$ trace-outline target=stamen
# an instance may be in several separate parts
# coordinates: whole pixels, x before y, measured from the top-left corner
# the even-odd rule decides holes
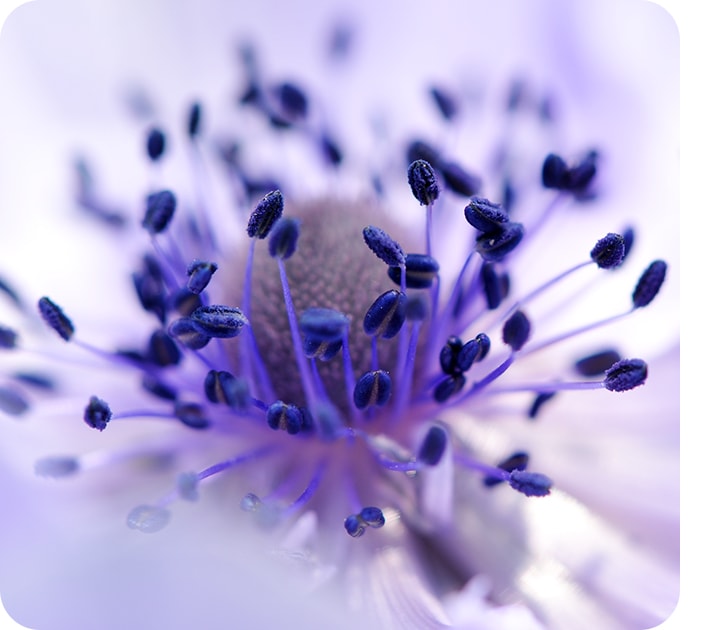
[[[147,137],[146,148],[148,156],[152,161],[158,161],[165,151],[166,142],[164,133],[160,130],[156,128],[152,128],[149,132]]]
[[[412,193],[422,206],[430,206],[439,197],[439,191],[436,174],[432,166],[427,161],[419,159],[412,162],[408,168],[408,180]]]
[[[177,205],[177,201],[175,196],[170,190],[163,190],[158,192],[148,195],[146,199],[146,210],[142,225],[151,235],[158,234],[164,232],[172,219]]]
[[[176,402],[174,410],[175,417],[188,427],[193,429],[202,430],[209,428],[211,423],[206,416],[203,407],[196,403],[190,403]]]
[[[498,274],[496,271],[496,264],[484,261],[480,269],[480,279],[486,300],[488,310],[495,310],[509,293],[509,277],[507,273]]]
[[[170,336],[162,330],[158,330],[152,334],[148,343],[147,352],[147,359],[154,364],[161,367],[165,367],[179,364],[183,358],[181,351]]]
[[[576,361],[574,366],[576,371],[583,376],[597,376],[602,374],[616,363],[621,360],[621,356],[615,349],[609,349],[594,353]]]
[[[528,412],[528,417],[531,419],[535,419],[538,415],[541,408],[543,406],[556,395],[557,392],[553,391],[551,392],[542,392],[537,395],[534,400]]]
[[[303,416],[299,408],[294,405],[287,404],[281,401],[276,401],[268,407],[266,417],[268,425],[274,430],[282,430],[291,435],[299,433],[303,427]]]
[[[591,252],[591,259],[602,269],[610,269],[619,266],[623,261],[625,254],[624,238],[619,234],[609,233],[597,242]]]
[[[389,373],[383,370],[377,370],[364,373],[358,380],[355,386],[353,396],[354,404],[358,409],[363,410],[371,406],[384,406],[389,400],[391,393],[391,381]]]
[[[458,112],[458,104],[456,99],[444,88],[437,86],[430,87],[430,95],[439,112],[446,121],[451,122],[456,116]]]
[[[435,466],[438,464],[445,452],[448,440],[447,433],[441,426],[434,425],[427,433],[422,443],[417,456],[417,460],[421,463],[428,466]]]
[[[536,473],[525,471],[515,470],[510,473],[508,482],[511,487],[529,497],[540,497],[548,495],[553,484],[551,479],[540,473]]]
[[[47,297],[39,299],[38,306],[40,314],[45,323],[58,333],[62,339],[69,342],[74,333],[74,327],[70,319],[64,313],[61,308]]]
[[[482,184],[481,179],[465,170],[462,166],[455,162],[451,162],[442,160],[437,166],[445,184],[446,188],[463,197],[470,197],[478,193]]]
[[[382,527],[385,523],[385,519],[381,509],[373,506],[369,506],[362,509],[359,514],[354,514],[347,517],[344,522],[345,529],[350,536],[356,538],[363,535],[367,526],[376,529]]]
[[[207,346],[211,339],[211,337],[199,331],[195,322],[191,319],[187,317],[183,317],[171,323],[168,329],[168,333],[174,338],[179,340],[185,346],[190,349],[197,350]]]
[[[364,329],[367,335],[389,339],[395,336],[401,328],[405,320],[407,304],[407,299],[406,295],[395,290],[389,290],[377,298],[369,308],[364,319]]]
[[[374,226],[368,226],[363,229],[363,237],[366,244],[374,254],[389,266],[402,267],[405,263],[406,256],[400,245],[389,236],[386,232],[379,228]]]
[[[7,349],[14,349],[17,343],[18,337],[17,333],[13,330],[4,326],[0,325],[0,348]]]
[[[234,410],[241,410],[247,408],[249,401],[249,389],[247,383],[243,380],[238,379],[230,373],[226,371],[222,371],[210,370],[206,376],[204,384],[204,389],[207,399],[214,403],[227,405]]]
[[[267,237],[273,226],[282,214],[284,206],[284,199],[280,190],[274,190],[263,197],[259,202],[249,218],[247,230],[248,235],[252,238],[263,239]]]
[[[340,350],[349,326],[349,319],[343,314],[333,309],[321,308],[312,308],[306,310],[299,319],[299,326],[304,335],[303,348],[305,355],[309,358],[319,358],[326,361],[335,356]]]
[[[213,338],[231,338],[239,335],[243,327],[248,324],[248,320],[239,308],[221,305],[212,305],[210,306],[203,306],[195,310],[190,317],[198,332]]]
[[[516,310],[505,323],[503,327],[502,335],[504,343],[510,346],[514,352],[519,351],[525,344],[530,336],[531,326],[527,317],[521,310]]]
[[[188,290],[195,294],[200,294],[208,285],[213,275],[218,269],[217,263],[195,260],[187,268],[188,279],[187,286]]]
[[[407,254],[404,266],[392,266],[388,267],[388,275],[392,281],[402,287],[403,273],[405,276],[407,288],[420,289],[430,288],[438,275],[439,265],[435,259],[430,256],[421,254]]]
[[[190,139],[194,140],[199,136],[201,129],[202,111],[200,103],[196,102],[191,105],[188,121],[187,133]]]
[[[498,464],[497,468],[508,472],[509,473],[514,470],[523,471],[526,469],[529,462],[529,455],[524,452],[516,452]],[[486,476],[483,481],[484,485],[487,487],[494,487],[502,483],[502,479],[492,476]]]
[[[664,282],[667,269],[667,264],[661,260],[656,260],[643,272],[634,290],[632,297],[634,308],[640,308],[649,305],[654,299],[658,293]]]
[[[643,384],[647,377],[647,365],[642,359],[626,359],[617,362],[611,368],[606,371],[606,377],[604,383],[604,387],[611,391],[622,392],[630,390]]]
[[[269,244],[269,251],[271,256],[279,260],[288,260],[295,252],[299,236],[299,232],[300,222],[296,219],[283,217],[277,221],[271,230]]]
[[[87,425],[102,432],[107,426],[112,417],[112,413],[108,404],[103,400],[93,395],[84,411],[84,420]]]

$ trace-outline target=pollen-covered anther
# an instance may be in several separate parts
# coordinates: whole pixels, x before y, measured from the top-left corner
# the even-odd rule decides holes
[[[353,398],[355,406],[361,410],[365,409],[371,406],[384,406],[390,398],[392,386],[389,373],[383,370],[368,371],[360,377],[357,382],[354,389]]]
[[[634,290],[632,297],[634,308],[639,308],[647,306],[653,301],[663,284],[665,279],[667,268],[666,262],[662,260],[656,260],[651,263],[641,276]]]
[[[535,473],[522,470],[513,470],[510,474],[508,482],[511,487],[516,490],[529,497],[540,497],[549,495],[553,483],[550,478],[540,473]]]
[[[68,341],[72,338],[74,332],[74,327],[71,320],[65,315],[61,308],[47,297],[42,297],[38,302],[38,306],[40,314],[45,323],[58,333],[63,340]]]
[[[203,332],[199,331],[194,321],[188,317],[183,317],[171,323],[168,329],[168,333],[174,338],[181,342],[185,347],[196,350],[204,347],[210,342],[211,337]]]
[[[177,200],[173,192],[169,190],[164,190],[148,195],[146,199],[146,211],[141,225],[152,235],[162,233],[168,226],[174,215],[177,204]]]
[[[377,529],[382,527],[385,523],[384,514],[380,508],[372,506],[368,506],[363,508],[358,514],[352,514],[345,519],[344,524],[346,531],[350,536],[356,538],[363,535],[367,527]]]
[[[375,255],[388,265],[399,267],[405,264],[405,254],[400,245],[395,241],[384,231],[380,228],[373,226],[368,226],[363,229],[363,237],[366,244]]]
[[[439,264],[433,257],[423,254],[407,254],[405,259],[406,279],[406,284],[408,288],[419,289],[430,288],[437,277],[439,270]],[[400,266],[390,266],[388,269],[388,275],[396,284],[401,285],[402,269]]]
[[[429,162],[420,159],[411,163],[408,168],[408,180],[412,193],[421,205],[429,206],[439,197],[439,189],[435,172],[433,168]]]
[[[424,438],[417,455],[417,461],[428,466],[436,466],[442,458],[445,452],[448,441],[448,436],[446,430],[437,425],[430,428]]]
[[[248,320],[240,309],[236,307],[221,305],[210,305],[201,307],[197,309],[191,314],[190,318],[198,331],[210,337],[217,338],[231,338],[239,335],[243,327],[248,324]]]
[[[504,324],[502,333],[503,341],[512,348],[513,351],[517,352],[524,346],[530,336],[531,326],[527,316],[520,310],[516,310]]]
[[[287,218],[283,217],[278,220],[271,230],[269,241],[269,253],[274,258],[282,260],[287,260],[295,253],[300,233],[300,220],[293,218]]]
[[[302,430],[304,424],[303,415],[300,409],[294,405],[288,404],[281,401],[276,401],[268,407],[266,414],[267,425],[274,430],[279,430],[286,431],[289,435],[294,435],[298,433]]]
[[[187,284],[187,289],[194,294],[200,294],[208,285],[213,275],[218,269],[217,264],[213,262],[194,260],[187,268],[188,279]]]
[[[396,290],[389,290],[378,297],[369,308],[364,319],[364,329],[367,334],[389,339],[393,337],[398,333],[404,322],[406,313],[407,301],[407,295]]]
[[[492,262],[497,262],[501,261],[511,252],[517,247],[524,237],[524,228],[522,224],[514,222],[509,222],[499,227],[497,231],[487,233],[477,238],[475,248],[485,261]]]
[[[112,413],[108,404],[104,400],[92,395],[84,412],[84,420],[88,426],[100,431],[104,430],[112,417]]]
[[[621,235],[614,233],[609,233],[598,241],[591,251],[591,259],[602,269],[609,269],[614,268],[620,265],[624,259],[625,255],[625,249],[624,240]]]
[[[603,383],[606,390],[620,392],[627,391],[644,384],[647,378],[648,370],[646,362],[640,359],[626,359],[619,361],[606,371],[606,376]]]
[[[262,239],[266,238],[273,226],[281,216],[284,208],[284,198],[282,194],[279,190],[274,190],[263,197],[259,202],[249,218],[247,232],[250,237]]]
[[[482,235],[498,231],[503,225],[509,222],[508,214],[504,207],[500,204],[494,203],[484,198],[473,197],[470,202],[464,209],[464,214],[468,223],[477,230]]]

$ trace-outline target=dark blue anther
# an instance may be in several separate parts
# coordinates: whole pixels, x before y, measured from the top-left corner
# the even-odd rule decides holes
[[[198,294],[191,292],[187,287],[182,287],[174,292],[168,300],[168,307],[172,310],[183,316],[189,316],[197,309],[201,307],[203,303]]]
[[[438,464],[445,452],[448,440],[447,432],[441,426],[433,426],[427,433],[420,447],[417,457],[418,461],[428,466],[434,466]]]
[[[59,306],[46,297],[42,297],[38,302],[38,306],[40,314],[45,323],[58,333],[63,340],[69,341],[74,333],[74,327],[70,319],[67,317]]]
[[[406,295],[395,290],[389,290],[378,297],[370,307],[367,312],[364,319],[364,330],[368,335],[381,336],[382,338],[389,339],[393,337],[398,333],[404,322],[406,313],[407,301]]]
[[[146,148],[148,156],[151,160],[156,161],[162,156],[165,150],[165,136],[163,132],[156,128],[154,128],[149,131],[146,142]]]
[[[621,235],[613,233],[609,233],[598,241],[590,252],[591,258],[601,269],[608,269],[616,267],[621,264],[625,256],[625,249],[624,240]]]
[[[499,231],[503,225],[509,223],[508,214],[502,205],[491,202],[487,199],[474,197],[464,209],[465,218],[471,226],[478,230],[481,236],[487,234],[493,234]]]
[[[0,411],[13,416],[19,416],[25,413],[29,408],[29,404],[19,392],[11,388],[0,386]]]
[[[513,222],[508,222],[502,226],[499,230],[479,236],[476,241],[476,251],[481,254],[485,261],[494,262],[498,262],[504,259],[521,241],[524,235],[524,228],[522,224]]]
[[[526,315],[521,311],[517,309],[504,324],[502,334],[504,343],[510,346],[513,351],[519,351],[525,344],[529,337],[531,329],[530,323]]]
[[[194,321],[187,317],[183,317],[172,322],[168,328],[168,333],[174,338],[180,341],[186,347],[190,349],[197,350],[206,346],[209,342],[211,337],[204,333],[199,331]]]
[[[421,205],[431,205],[438,197],[439,193],[439,189],[435,172],[430,163],[424,160],[416,160],[409,165],[408,170],[408,180],[412,193]]]
[[[656,260],[650,264],[640,277],[632,295],[632,299],[634,308],[644,307],[650,304],[655,298],[663,284],[665,279],[667,268],[667,264],[661,260]]]
[[[580,375],[589,377],[603,374],[616,363],[621,360],[621,356],[615,349],[608,349],[596,352],[580,359],[575,362],[575,369]]]
[[[210,337],[217,338],[231,338],[239,335],[242,329],[248,322],[248,320],[239,308],[235,307],[220,305],[211,305],[197,308],[190,317],[198,331]]]
[[[287,218],[283,217],[276,223],[271,232],[269,242],[269,250],[271,257],[283,260],[289,259],[295,252],[300,233],[300,220],[293,218]]]
[[[196,102],[191,105],[189,112],[187,131],[190,138],[193,139],[199,135],[201,130],[201,126],[202,112],[200,103]]]
[[[552,485],[552,481],[546,476],[540,473],[535,473],[519,470],[515,470],[510,473],[509,485],[514,489],[524,494],[529,497],[538,497],[547,496],[550,492]]]
[[[335,140],[326,134],[322,134],[319,140],[320,148],[323,156],[328,164],[335,167],[339,166],[342,162],[343,158],[343,154]]]
[[[104,400],[92,395],[84,411],[84,421],[89,426],[100,431],[104,430],[111,419],[112,413],[108,404]]]
[[[299,433],[302,429],[304,425],[304,420],[303,415],[299,408],[293,405],[287,404],[281,401],[277,401],[270,405],[266,413],[267,424],[274,430],[282,430],[291,435]]]
[[[443,372],[449,375],[455,375],[462,372],[458,368],[457,361],[458,355],[463,346],[462,340],[456,336],[450,336],[447,340],[445,344],[441,349],[439,356],[440,365]]]
[[[348,328],[350,321],[348,317],[342,313],[336,310],[328,308],[320,308],[316,307],[305,310],[301,315],[299,319],[299,326],[306,338],[316,342],[336,342],[342,340]]]
[[[542,182],[544,187],[551,189],[561,190],[565,188],[565,184],[568,174],[568,167],[564,160],[559,156],[555,154],[549,154],[544,161],[542,169]]]
[[[535,419],[538,415],[540,410],[545,404],[547,402],[555,396],[557,392],[544,392],[537,395],[532,403],[528,412],[528,417],[531,419]]]
[[[175,194],[168,190],[163,190],[146,196],[146,210],[142,225],[150,234],[154,235],[163,232],[169,224],[176,210],[177,202]]]
[[[437,167],[444,181],[446,188],[463,197],[470,197],[478,193],[482,183],[480,178],[470,173],[457,163],[446,161],[442,161]]]
[[[161,269],[155,258],[146,253],[143,262],[143,269],[132,274],[132,278],[137,296],[143,309],[156,315],[161,322],[164,323],[166,314],[165,295],[165,289]]]
[[[364,373],[356,383],[354,391],[354,403],[357,408],[361,410],[371,406],[384,406],[388,401],[390,397],[392,387],[389,373],[383,370],[376,370]]]
[[[422,321],[427,317],[428,307],[426,301],[422,295],[413,295],[407,299],[406,318],[410,321]]]
[[[623,237],[625,249],[625,255],[623,261],[627,260],[635,240],[635,233],[633,227],[629,227],[624,230],[622,235]]]
[[[199,430],[206,429],[210,426],[210,422],[207,418],[201,405],[194,403],[190,403],[176,402],[174,410],[174,415],[185,425],[190,428]]]
[[[177,396],[177,391],[172,387],[161,381],[155,377],[149,374],[145,374],[142,379],[142,387],[147,391],[160,399],[172,401],[176,400]]]
[[[292,120],[297,120],[305,118],[308,112],[308,99],[302,90],[295,84],[289,82],[285,82],[273,88],[278,99],[283,115]]]
[[[187,283],[188,290],[195,294],[201,293],[207,286],[218,267],[216,263],[205,261],[195,260],[187,267],[187,273],[189,277]]]
[[[366,244],[375,255],[388,265],[400,267],[405,263],[405,254],[399,244],[395,241],[382,229],[374,226],[368,226],[363,229],[363,237]]]
[[[0,292],[9,298],[17,308],[22,309],[23,307],[23,303],[15,289],[4,279],[0,277]]]
[[[338,354],[342,347],[342,341],[328,342],[315,341],[308,337],[303,338],[303,352],[307,358],[315,358],[324,361],[328,361]]]
[[[596,174],[597,170],[596,162],[598,154],[594,151],[590,151],[578,164],[570,168],[566,176],[565,188],[570,191],[576,193],[584,193],[592,182]]]
[[[509,292],[509,277],[507,273],[497,273],[495,264],[485,261],[482,265],[480,271],[480,278],[488,309],[493,310],[497,308],[507,296]]]
[[[380,508],[372,506],[368,506],[363,508],[358,516],[368,526],[375,529],[382,527],[385,523],[385,519],[382,511]]]
[[[4,326],[0,325],[0,348],[8,349],[12,349],[16,347],[18,337],[17,333],[13,330]]]
[[[524,452],[516,452],[497,465],[498,468],[507,472],[511,472],[515,470],[524,471],[527,467],[529,460],[529,455]],[[486,487],[493,487],[500,484],[504,481],[496,477],[488,476],[484,478],[483,482]]]
[[[204,389],[206,396],[211,402],[219,404],[224,404],[235,410],[243,409],[247,407],[249,402],[249,389],[246,382],[237,378],[227,371],[222,371],[210,370],[206,376],[204,383]]]
[[[644,384],[647,378],[648,368],[646,362],[640,359],[624,359],[616,363],[605,372],[606,376],[603,384],[607,390],[619,392],[628,391]]]
[[[262,239],[267,237],[276,221],[281,217],[284,206],[284,199],[280,190],[275,190],[266,194],[258,203],[254,211],[252,212],[248,222],[247,233],[252,238],[256,237]]]
[[[428,143],[422,140],[415,140],[408,145],[406,155],[407,163],[410,164],[418,160],[423,160],[427,162],[432,166],[440,164],[441,160],[439,151]]]
[[[430,94],[435,104],[443,118],[450,122],[457,115],[458,107],[456,99],[446,90],[437,86],[430,87]]]
[[[487,354],[490,348],[490,339],[486,334],[480,333],[473,339],[464,344],[458,352],[456,361],[457,369],[461,372],[465,372],[470,369],[473,363],[481,361]]]
[[[407,254],[405,258],[406,276],[406,284],[408,288],[419,289],[429,288],[437,277],[439,269],[439,265],[435,259],[430,256],[422,254]],[[388,267],[388,275],[392,281],[400,286],[402,272],[401,267],[395,266]]]
[[[165,367],[179,364],[182,359],[182,354],[177,345],[169,335],[160,329],[151,335],[148,345],[147,352],[147,357],[152,363],[161,367]]]
[[[51,390],[55,389],[56,385],[55,381],[47,375],[42,373],[22,371],[13,373],[13,378],[33,387],[45,390]]]
[[[435,401],[441,404],[447,401],[452,396],[461,391],[465,384],[466,380],[465,376],[461,374],[457,375],[449,375],[443,378],[436,386],[433,392],[433,397]]]
[[[357,515],[350,515],[345,519],[344,524],[347,533],[352,537],[358,537],[364,534],[366,528],[364,523],[361,518]]]

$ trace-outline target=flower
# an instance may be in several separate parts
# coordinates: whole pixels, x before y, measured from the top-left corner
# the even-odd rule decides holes
[[[75,4],[19,10],[9,39],[25,61],[16,84],[32,135],[12,110],[19,164],[30,151],[34,168],[20,168],[19,199],[34,212],[40,174],[48,189],[66,162],[38,150],[87,143],[92,156],[75,161],[75,198],[46,243],[31,220],[33,259],[10,247],[5,289],[3,410],[20,421],[5,423],[8,519],[2,594],[21,620],[44,627],[207,626],[308,620],[308,627],[333,627],[353,613],[363,624],[377,617],[390,627],[577,627],[579,618],[598,627],[644,627],[670,614],[677,591],[677,330],[674,319],[672,216],[673,138],[657,140],[672,98],[645,110],[646,89],[666,82],[654,75],[667,67],[633,38],[602,38],[603,9],[560,1],[539,5],[390,7],[379,21],[369,6],[355,19],[330,2],[310,21],[302,7],[276,2],[238,15],[230,3],[111,5],[109,13]],[[29,58],[18,34],[37,33],[45,43]],[[108,22],[82,34],[76,28],[91,18]],[[616,46],[595,57],[594,37]],[[42,26],[59,22],[76,27],[45,34]],[[135,117],[123,117],[120,95]]]

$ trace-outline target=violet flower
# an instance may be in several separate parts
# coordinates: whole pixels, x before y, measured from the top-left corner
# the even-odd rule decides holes
[[[3,521],[0,590],[11,615],[34,628],[366,627],[411,628],[645,628],[670,615],[678,593],[678,328],[676,172],[677,38],[670,18],[653,5],[632,1],[393,3],[346,7],[329,0],[306,5],[278,1],[248,5],[214,2],[35,3],[17,10],[4,30],[0,80],[10,96],[2,105],[3,245],[0,283],[0,387]]]

